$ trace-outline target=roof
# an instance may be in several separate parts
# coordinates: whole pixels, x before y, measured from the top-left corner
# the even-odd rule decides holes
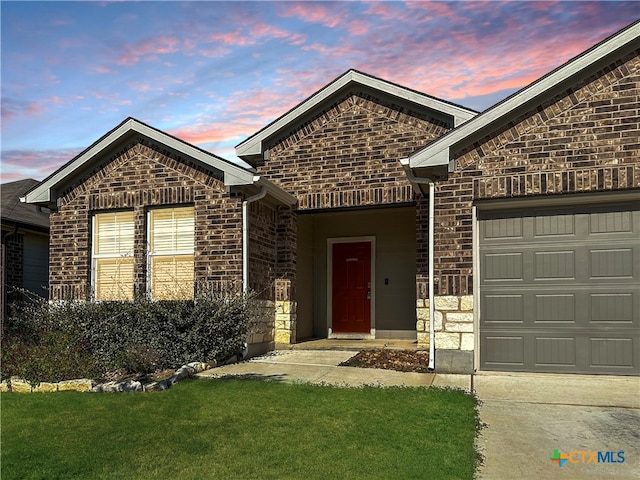
[[[266,185],[269,192],[273,194],[276,198],[289,200],[288,194],[266,180],[256,176],[254,172],[215,155],[130,117],[103,136],[90,146],[25,194],[23,200],[27,203],[53,204],[56,200],[58,191],[79,175],[88,170],[102,152],[108,151],[118,144],[134,135],[140,135],[157,142],[209,168],[221,173],[225,186],[231,186],[252,185],[259,182],[260,187]]]
[[[49,229],[49,217],[48,213],[42,211],[41,208],[35,205],[28,205],[21,202],[20,197],[39,183],[36,179],[24,179],[18,181],[3,183],[0,187],[1,202],[0,205],[0,215],[3,223],[21,224],[22,225],[38,227],[38,229]]]
[[[236,146],[236,155],[252,164],[261,159],[268,140],[290,130],[292,124],[299,124],[319,110],[335,97],[356,86],[362,87],[373,90],[379,94],[400,102],[407,102],[419,107],[426,108],[448,119],[454,127],[459,125],[475,116],[478,112],[456,104],[439,99],[356,70],[351,69],[259,131]]]
[[[454,150],[468,145],[507,124],[523,112],[560,92],[579,76],[604,66],[625,51],[637,48],[640,35],[640,19],[632,24],[565,63],[561,66],[470,120],[439,138],[424,148],[409,156],[410,168],[433,167],[448,164],[453,158]]]

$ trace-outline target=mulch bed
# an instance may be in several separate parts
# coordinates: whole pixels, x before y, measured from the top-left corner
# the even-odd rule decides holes
[[[340,363],[340,366],[347,366],[365,368],[373,368],[393,370],[405,372],[409,372],[428,373],[428,351],[401,350],[381,349],[367,349],[359,352],[354,356],[344,362]]]

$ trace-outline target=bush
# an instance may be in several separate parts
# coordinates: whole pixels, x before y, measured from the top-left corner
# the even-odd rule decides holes
[[[248,299],[237,294],[201,294],[194,301],[152,301],[143,298],[132,301],[94,302],[62,302],[50,303],[44,300],[20,305],[14,309],[3,327],[1,376],[6,379],[14,374],[33,381],[55,381],[83,377],[95,378],[117,370],[135,374],[146,374],[158,370],[177,367],[193,361],[223,360],[242,352],[252,318]]]
[[[31,299],[33,300],[13,307],[12,313],[3,325],[1,344],[1,357],[0,374],[3,379],[16,375],[34,381],[57,381],[88,376],[92,377],[100,374],[100,368],[93,355],[81,328],[73,322],[74,317],[70,316],[68,322],[65,315],[51,315],[48,303],[43,299]]]

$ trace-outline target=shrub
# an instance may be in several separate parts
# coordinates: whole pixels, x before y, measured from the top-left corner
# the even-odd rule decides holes
[[[175,368],[192,361],[224,360],[242,351],[252,319],[248,298],[227,293],[208,293],[199,295],[195,300],[153,301],[143,298],[132,301],[90,302],[60,302],[50,303],[44,300],[20,305],[14,309],[3,327],[1,377],[6,378],[15,374],[33,381],[54,381],[82,377],[95,378],[116,370],[143,375],[164,368]]]
[[[2,355],[0,372],[3,379],[16,375],[34,381],[57,381],[74,378],[99,375],[100,369],[82,331],[74,322],[74,317],[62,315],[51,316],[48,302],[39,298],[12,307],[11,313],[3,325],[1,345]],[[74,306],[68,305],[62,314]]]

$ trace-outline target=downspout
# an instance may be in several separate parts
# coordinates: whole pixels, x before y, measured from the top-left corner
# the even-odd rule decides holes
[[[409,159],[405,158],[400,160],[409,181],[414,184],[427,184],[429,193],[428,214],[428,244],[429,260],[428,265],[429,287],[429,350],[428,371],[435,371],[435,331],[434,327],[435,317],[434,266],[434,257],[433,253],[434,245],[434,211],[435,185],[432,179],[417,177],[413,174],[409,164]]]
[[[267,193],[267,186],[262,186],[260,191],[256,194],[244,200],[242,206],[242,219],[243,223],[242,232],[242,246],[243,250],[242,261],[243,271],[242,275],[243,293],[246,297],[249,289],[249,222],[248,205],[265,197]],[[254,185],[260,178],[259,176],[253,176]]]

